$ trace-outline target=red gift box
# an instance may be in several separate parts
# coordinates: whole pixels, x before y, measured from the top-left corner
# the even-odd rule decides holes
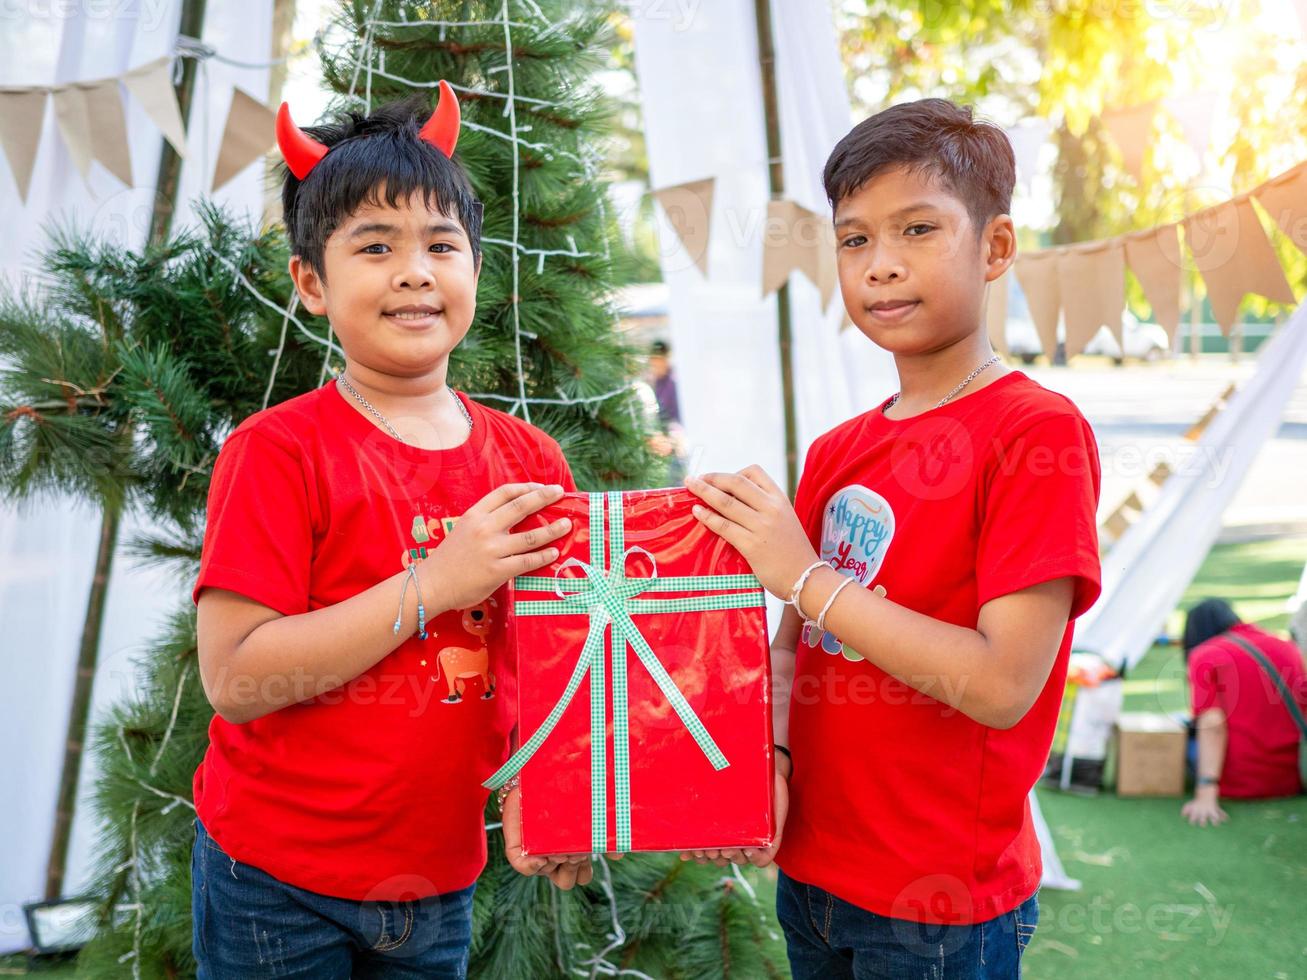
[[[543,854],[768,846],[774,837],[770,665],[763,591],[739,552],[693,518],[695,499],[687,490],[670,489],[601,494],[570,493],[523,524],[523,529],[569,516],[573,528],[557,542],[560,559],[537,573],[515,579],[510,589],[509,620],[517,653],[519,752],[484,785],[496,789],[520,771],[523,850]]]

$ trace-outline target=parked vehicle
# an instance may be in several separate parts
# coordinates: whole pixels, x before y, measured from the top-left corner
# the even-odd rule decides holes
[[[1166,356],[1170,346],[1166,331],[1158,324],[1141,322],[1127,310],[1123,314],[1122,327],[1125,353],[1108,327],[1102,327],[1086,346],[1084,353],[1109,357],[1121,364],[1126,357],[1150,361]],[[1032,364],[1042,354],[1047,354],[1054,363],[1065,363],[1063,342],[1059,340],[1057,352],[1045,352],[1021,290],[1015,286],[1009,290],[1008,317],[1006,327],[1007,346],[1010,354],[1021,359],[1024,364]],[[1059,324],[1059,337],[1064,332]]]

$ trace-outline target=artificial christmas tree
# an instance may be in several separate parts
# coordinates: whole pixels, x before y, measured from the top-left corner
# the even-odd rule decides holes
[[[654,486],[661,473],[647,446],[650,423],[629,383],[637,365],[616,330],[610,299],[612,265],[598,143],[606,107],[588,82],[600,59],[607,14],[569,2],[358,3],[341,8],[350,41],[324,52],[324,69],[344,109],[359,110],[448,80],[456,86],[466,122],[457,153],[485,206],[484,259],[475,324],[450,361],[450,383],[480,400],[529,419],[561,442],[579,485],[589,490]],[[104,434],[88,421],[102,414],[136,427],[136,438],[112,482],[161,522],[161,531],[137,550],[177,563],[183,584],[194,580],[210,468],[225,435],[246,415],[321,384],[340,361],[326,324],[303,315],[292,300],[282,235],[234,226],[219,212],[205,211],[201,228],[139,255],[70,237],[48,263],[56,294],[8,304],[3,322],[4,354],[17,366],[0,380],[5,439],[38,460],[53,432],[85,450]],[[748,874],[679,862],[675,855],[640,856],[614,865],[599,859],[594,885],[566,893],[509,869],[490,810],[491,861],[477,888],[472,973],[496,977],[608,975],[627,969],[658,977],[780,974],[782,957],[772,913],[755,898]],[[142,690],[98,728],[97,742],[102,774],[95,796],[106,825],[96,887],[105,900],[101,933],[80,957],[88,976],[186,976],[195,970],[190,948],[191,777],[204,751],[210,710],[198,681],[194,609],[186,598],[142,665]],[[64,398],[70,384],[95,393],[94,404]],[[18,409],[61,398],[44,419]],[[67,357],[100,344],[113,356]],[[65,360],[47,366],[52,348]]]

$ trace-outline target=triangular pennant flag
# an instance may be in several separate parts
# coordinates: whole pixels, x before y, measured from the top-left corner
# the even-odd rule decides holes
[[[1102,120],[1111,137],[1120,150],[1127,168],[1137,180],[1143,180],[1143,164],[1150,141],[1153,121],[1157,107],[1156,100],[1128,109],[1115,111],[1103,114]]]
[[[818,288],[822,311],[827,309],[838,282],[838,274],[835,235],[832,223],[828,218],[795,204],[795,224],[792,229],[792,241],[803,253],[796,267]]]
[[[1080,354],[1104,325],[1109,328],[1124,352],[1122,318],[1125,307],[1125,262],[1123,244],[1117,239],[1080,244],[1066,248],[1058,265],[1060,295],[1065,323],[1065,353],[1067,358]]]
[[[20,198],[25,204],[43,125],[47,93],[45,89],[0,91],[0,140],[18,189]]]
[[[1045,355],[1051,360],[1055,357],[1057,342],[1057,329],[1061,305],[1058,270],[1059,250],[1047,250],[1017,255],[1015,267],[1017,279],[1023,291]]]
[[[181,158],[186,158],[186,133],[171,78],[169,58],[165,57],[135,68],[123,76],[122,81]]]
[[[223,135],[211,190],[216,191],[276,144],[276,115],[272,110],[239,88],[233,88],[232,100]]]
[[[998,353],[1005,356],[1009,353],[1006,340],[1007,294],[1010,273],[1006,270],[999,278],[987,284],[985,294],[985,315],[988,334],[992,348]]]
[[[91,147],[94,158],[98,160],[121,181],[130,187],[132,182],[130,151],[122,100],[118,80],[113,78],[83,86],[77,86],[83,90],[88,116]]]
[[[1180,126],[1187,144],[1200,161],[1204,159],[1209,143],[1216,107],[1216,95],[1210,92],[1200,92],[1190,94],[1170,97],[1162,102],[1164,107]]]
[[[1307,162],[1268,181],[1252,192],[1261,205],[1300,251],[1307,253]]]
[[[1254,293],[1280,303],[1292,305],[1297,301],[1247,194],[1197,213],[1184,221],[1186,243],[1206,286],[1215,317],[1227,337],[1236,320],[1240,304],[1245,294]]]
[[[84,179],[88,177],[92,154],[89,116],[84,89],[73,85],[53,89],[52,95],[56,119],[70,158]]]
[[[830,222],[819,219],[823,227],[827,228],[831,233],[829,242],[824,241],[815,249],[813,262],[814,270],[804,270],[819,291],[822,312],[827,311],[838,284],[838,271],[836,246],[834,242],[833,227]]]
[[[795,202],[788,200],[773,200],[768,202],[766,226],[764,230],[763,253],[762,294],[765,298],[787,281],[792,271],[801,267],[808,258],[804,245],[796,239],[796,229],[805,216],[811,214]]]
[[[1139,281],[1152,308],[1154,318],[1166,331],[1173,345],[1179,324],[1181,277],[1182,265],[1177,225],[1172,224],[1126,236],[1124,242],[1126,262]]]
[[[1052,126],[1044,119],[1032,119],[1012,128],[1005,130],[1014,151],[1017,180],[1028,188],[1037,172],[1039,153],[1047,141]]]
[[[653,192],[653,197],[662,207],[668,222],[684,248],[704,276],[708,276],[708,255],[713,197],[715,188],[715,178],[710,177],[667,187]]]

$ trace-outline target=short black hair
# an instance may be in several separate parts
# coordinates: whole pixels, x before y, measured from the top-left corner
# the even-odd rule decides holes
[[[1219,598],[1206,598],[1190,609],[1186,617],[1182,641],[1183,649],[1186,657],[1198,646],[1242,623],[1228,602]]]
[[[422,124],[430,117],[431,108],[420,94],[378,106],[366,115],[350,111],[340,114],[334,122],[303,128],[306,133],[330,148],[302,182],[286,169],[282,191],[283,213],[292,253],[299,256],[321,276],[325,275],[323,253],[329,236],[362,205],[381,206],[384,186],[384,205],[394,207],[420,192],[427,204],[460,221],[468,237],[475,263],[480,261],[482,210],[463,167],[417,135]]]
[[[880,173],[900,167],[935,178],[964,203],[978,235],[992,216],[1009,213],[1015,180],[1015,157],[1006,133],[991,123],[975,120],[971,109],[937,97],[894,105],[860,122],[836,145],[826,163],[823,174],[824,187],[832,209]]]

